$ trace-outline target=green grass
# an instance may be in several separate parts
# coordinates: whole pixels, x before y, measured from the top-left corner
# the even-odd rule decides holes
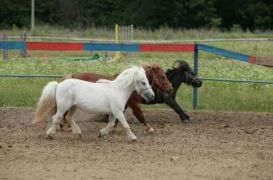
[[[161,27],[154,30],[149,29],[135,28],[134,31],[134,40],[171,40],[178,41],[182,40],[199,39],[224,38],[272,38],[272,30],[264,31],[257,30],[252,32],[248,31],[243,31],[240,29],[233,29],[233,31],[223,31],[216,29],[190,29],[192,30],[184,29],[172,29],[168,27]],[[19,35],[22,31],[26,31],[28,35],[38,36],[57,37],[69,37],[86,38],[90,38],[97,39],[95,38],[111,39],[115,40],[115,29],[113,24],[113,28],[91,27],[83,29],[69,29],[61,27],[54,27],[46,25],[35,25],[35,30],[31,32],[29,29],[25,29],[25,30],[14,27],[11,29],[7,30],[9,35]],[[4,30],[0,30],[0,33],[4,32]]]
[[[164,69],[170,68],[175,60],[179,58],[185,59],[192,65],[192,53],[138,53],[130,54],[118,61],[109,63],[101,61],[68,61],[73,57],[77,57],[83,54],[62,54],[48,53],[48,58],[36,52],[38,57],[34,57],[22,59],[17,57],[7,62],[0,61],[0,74],[50,74],[59,75],[87,71],[105,74],[114,74],[119,72],[127,66],[131,64],[137,64],[142,61],[145,62],[156,62],[162,65]],[[203,86],[199,89],[199,109],[203,110],[236,111],[262,111],[273,112],[273,85],[243,84],[236,83],[210,82],[206,81]],[[233,61],[229,59],[216,57],[209,57],[212,55],[201,53],[200,62],[199,77],[206,77],[255,80],[262,80],[273,81],[273,69],[261,66],[253,65],[237,61]],[[47,82],[56,79],[42,78],[1,78],[0,81],[1,86],[0,91],[0,106],[28,106],[33,107],[36,103],[43,87]],[[192,105],[192,88],[183,84],[180,89],[178,94],[177,101],[186,109],[191,109]],[[156,105],[154,106],[144,106],[149,108],[166,107],[165,105]]]
[[[110,63],[102,61],[70,61],[71,58],[90,57],[96,53],[84,52],[58,52],[36,51],[28,52],[29,58],[21,58],[18,51],[9,51],[10,60],[6,62],[1,60],[0,63],[0,74],[39,74],[60,75],[86,71],[107,74],[116,74],[130,64],[139,64],[141,61],[146,62],[157,62],[165,69],[170,68],[176,59],[185,59],[193,66],[193,53],[128,53],[123,58],[118,61]],[[199,109],[204,110],[231,111],[260,111],[273,112],[273,85],[255,84],[248,84],[217,82],[211,82],[205,81],[199,91]],[[199,76],[206,78],[221,78],[236,79],[273,81],[273,69],[266,67],[255,65],[233,60],[205,52],[201,52],[199,56]],[[0,106],[35,106],[43,87],[47,82],[56,79],[42,78],[0,78]],[[174,30],[161,28],[155,31],[147,31],[139,30],[135,31],[135,39],[157,39],[178,40],[200,38],[200,39],[211,38],[230,38],[253,37],[272,37],[272,32],[258,32],[254,33],[246,32],[234,32],[230,33],[213,30],[187,30]],[[273,57],[273,43],[268,41],[266,42],[221,42],[205,43],[222,48],[248,54],[259,56]],[[58,36],[96,38],[113,38],[114,32],[106,29],[101,29],[71,30],[54,28],[45,26],[40,28],[39,25],[34,33],[40,36]],[[192,109],[192,88],[183,84],[178,93],[177,101],[186,109]],[[144,106],[148,108],[166,107],[165,105]],[[12,29],[11,34],[17,35],[19,31],[18,29]],[[104,52],[99,52],[100,55],[104,56]],[[108,53],[108,56],[113,56],[113,53]]]

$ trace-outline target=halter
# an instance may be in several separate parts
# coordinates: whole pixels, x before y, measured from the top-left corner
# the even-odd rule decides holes
[[[193,77],[191,77],[187,71],[183,71],[185,72],[185,82],[188,84],[192,84],[193,81],[199,78],[197,76]],[[177,73],[175,72],[179,70],[179,68],[172,67],[175,68],[170,70],[171,71],[169,75],[169,78],[173,76],[175,75],[173,74]]]
[[[140,90],[139,94],[142,94],[142,92],[149,89],[150,88],[151,88],[150,84],[149,86]]]
[[[190,80],[188,84],[192,84],[193,81],[199,78],[197,76],[189,78],[190,77],[188,72],[186,71],[185,70],[186,79],[186,83],[189,79]]]

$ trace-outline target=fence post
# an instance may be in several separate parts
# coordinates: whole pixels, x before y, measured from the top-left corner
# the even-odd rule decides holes
[[[197,77],[198,75],[198,46],[199,45],[195,44],[194,53],[194,71],[196,74]],[[197,109],[198,105],[198,90],[195,86],[193,89],[193,100],[192,98],[193,104],[193,109]]]
[[[8,58],[8,51],[7,47],[3,49],[3,60],[6,60],[7,62]],[[8,41],[8,36],[6,32],[4,32],[3,35],[3,41],[6,42]]]
[[[26,32],[22,32],[20,35],[20,40],[25,43],[26,43]],[[23,57],[27,57],[27,53],[26,48],[25,48],[21,50],[21,56]]]
[[[119,25],[117,24],[115,24],[115,43],[118,44],[119,42]],[[115,57],[113,58],[118,59],[120,58],[120,51],[115,51]]]
[[[134,25],[132,23],[130,26],[130,33],[131,31],[130,36],[130,40],[134,40]]]

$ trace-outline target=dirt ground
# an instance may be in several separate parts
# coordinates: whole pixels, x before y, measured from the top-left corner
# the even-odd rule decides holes
[[[42,179],[97,179],[101,180],[108,179],[158,179],[247,179],[273,179],[273,113],[239,113],[217,112],[188,112],[194,122],[190,124],[183,124],[172,110],[165,109],[161,110],[146,110],[145,114],[150,123],[154,126],[155,130],[154,134],[147,133],[141,124],[134,119],[130,111],[125,114],[132,130],[139,138],[137,142],[128,142],[123,128],[119,125],[115,132],[104,138],[98,138],[99,129],[107,125],[99,121],[101,117],[83,113],[77,113],[78,123],[82,130],[83,138],[79,140],[73,136],[71,132],[58,131],[54,140],[50,140],[45,137],[45,133],[51,122],[45,122],[34,126],[30,125],[33,115],[33,108],[0,108],[0,179],[21,179],[33,180]]]

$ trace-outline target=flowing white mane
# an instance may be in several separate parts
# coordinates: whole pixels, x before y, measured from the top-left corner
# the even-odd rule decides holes
[[[109,83],[113,81],[106,79],[105,79],[100,79],[95,82],[97,83]]]
[[[119,86],[122,87],[128,87],[131,83],[132,85],[132,81],[134,81],[136,71],[137,72],[141,72],[141,71],[145,73],[144,69],[140,67],[136,66],[129,66],[129,68],[124,70],[118,75],[114,81],[114,82],[118,82]]]

